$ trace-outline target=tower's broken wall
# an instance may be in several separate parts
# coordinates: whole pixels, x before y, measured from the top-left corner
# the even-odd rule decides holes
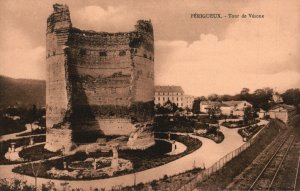
[[[47,66],[48,70],[47,87],[47,142],[46,147],[56,147],[49,150],[55,150],[65,144],[56,138],[56,134],[61,134],[61,129],[65,129],[63,132],[67,134],[67,142],[76,141],[83,136],[98,132],[105,135],[130,135],[136,128],[134,124],[139,123],[153,121],[154,76],[154,64],[153,29],[150,21],[138,21],[134,31],[126,33],[112,33],[88,31],[84,31],[72,27],[68,7],[64,5],[54,5],[54,13],[48,18],[47,27]]]

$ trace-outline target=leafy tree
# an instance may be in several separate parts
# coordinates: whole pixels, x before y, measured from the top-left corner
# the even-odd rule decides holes
[[[174,103],[169,100],[164,104],[164,108],[165,108],[170,112],[168,113],[173,113],[177,111],[178,110],[178,106]]]
[[[282,95],[282,96],[284,103],[291,105],[293,105],[297,107],[298,108],[299,108],[300,100],[300,89],[296,88],[298,89],[289,89],[285,91]]]
[[[255,108],[261,108],[265,110],[269,110],[272,105],[271,102],[273,93],[273,89],[269,88],[262,88],[264,89],[259,89],[255,90],[251,97],[250,103],[251,102]]]
[[[196,98],[196,100],[195,98],[192,106],[192,112],[196,114],[199,114],[200,112],[200,98]]]
[[[162,107],[160,104],[158,104],[155,106],[155,110],[157,114],[163,114],[174,113],[178,110],[180,110],[177,105],[169,100],[167,102],[166,101]]]
[[[216,113],[217,113],[220,111],[216,108],[209,108],[208,110],[209,118],[212,119],[216,119]]]
[[[250,89],[248,88],[243,88],[240,93],[242,95],[249,95]]]
[[[220,101],[225,101],[236,100],[238,99],[234,99],[234,96],[228,95],[223,95],[221,96],[220,97]]]
[[[202,96],[198,98],[200,101],[207,101],[207,98],[204,96]]]
[[[220,97],[216,94],[212,94],[208,96],[208,100],[213,101],[217,101],[219,98]]]
[[[246,107],[244,110],[244,118],[243,116],[244,120],[244,123],[247,123],[255,119],[253,117],[253,112],[251,108],[252,107]]]
[[[240,93],[240,99],[243,100],[250,101],[251,100],[251,96],[249,92],[250,92],[250,89],[248,88],[243,88]]]

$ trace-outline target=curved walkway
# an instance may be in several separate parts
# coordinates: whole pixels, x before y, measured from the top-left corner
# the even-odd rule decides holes
[[[26,125],[25,128],[26,126],[26,130],[19,132],[10,134],[2,135],[1,134],[0,139],[1,143],[3,141],[11,140],[12,139],[16,139],[23,138],[23,136],[21,137],[16,136],[24,133],[26,133],[31,132],[31,128],[30,125]]]
[[[27,129],[23,131],[15,133],[5,135],[1,135],[0,138],[0,142],[6,141],[9,140],[15,140],[25,138],[31,137],[35,137],[44,135],[46,134],[36,134],[32,135],[18,136],[19,135],[24,133],[28,133],[31,132],[31,126],[28,124],[26,124],[26,127]]]
[[[116,185],[129,186],[140,183],[144,183],[149,182],[153,180],[162,178],[166,175],[170,176],[190,170],[195,167],[203,167],[204,164],[206,168],[211,166],[223,156],[241,146],[243,143],[241,136],[237,132],[238,129],[230,129],[221,126],[220,129],[225,136],[224,142],[217,144],[212,140],[190,134],[190,136],[201,140],[203,144],[200,148],[193,152],[183,157],[169,163],[153,168],[133,174],[129,174],[121,176],[104,179],[94,180],[85,180],[68,181],[70,188],[81,188],[85,190],[90,190],[91,187],[98,188],[103,188],[110,189]],[[0,165],[0,172],[1,170],[0,178],[24,178],[30,184],[34,184],[34,179],[33,177],[16,174],[10,171],[16,166],[14,165]],[[46,183],[50,181],[55,183],[55,185],[58,189],[61,187],[61,183],[67,182],[63,180],[56,180],[50,179],[38,178],[38,184],[41,186],[42,183]]]
[[[175,146],[174,150],[170,151],[172,152],[167,153],[167,155],[177,155],[184,152],[187,148],[185,145],[177,141],[165,139],[156,138],[155,140],[159,140],[164,141],[171,143],[171,144],[175,144]],[[172,146],[173,149],[173,145]]]

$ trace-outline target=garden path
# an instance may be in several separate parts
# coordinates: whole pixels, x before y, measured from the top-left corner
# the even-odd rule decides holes
[[[73,188],[82,188],[85,190],[90,190],[91,187],[98,188],[103,188],[110,189],[116,185],[129,186],[140,183],[144,183],[149,182],[153,180],[162,178],[166,175],[170,176],[190,170],[196,167],[203,167],[204,164],[207,169],[209,167],[219,160],[223,156],[241,146],[243,143],[241,136],[237,132],[238,129],[230,129],[221,126],[220,129],[225,136],[224,142],[217,144],[213,141],[209,139],[204,138],[189,134],[189,136],[194,137],[202,141],[202,146],[195,151],[183,157],[169,163],[150,169],[133,174],[129,174],[121,176],[104,179],[83,181],[68,181],[68,185]],[[30,184],[34,184],[34,178],[29,176],[19,175],[11,172],[12,168],[16,165],[0,165],[0,172],[1,170],[0,178],[17,178],[17,177],[25,179]],[[53,181],[58,189],[61,187],[61,184],[67,182],[62,180],[51,180],[52,183]],[[38,178],[38,184],[46,183],[50,181],[50,179]]]
[[[31,135],[21,136],[17,136],[24,133],[26,133],[31,132],[31,128],[30,124],[26,124],[26,126],[25,124],[26,130],[16,133],[9,134],[5,135],[1,135],[0,138],[0,142],[6,141],[9,140],[13,140],[20,139],[24,138],[29,137],[41,136],[41,134]]]
[[[173,141],[174,141],[175,146],[174,150],[166,154],[169,155],[176,155],[184,152],[187,148],[185,145],[177,141],[172,140],[164,139],[156,138],[156,140],[160,140],[168,142],[172,144]]]

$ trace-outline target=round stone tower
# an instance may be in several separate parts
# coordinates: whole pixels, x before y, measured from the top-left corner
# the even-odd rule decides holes
[[[73,27],[70,18],[70,14],[67,6],[54,4],[54,11],[49,17],[47,21],[47,67],[48,71],[47,80],[47,106],[46,119],[47,129],[46,148],[52,151],[57,151],[63,147],[67,151],[71,151],[73,143],[92,142],[96,140],[97,136],[116,135],[130,136],[134,132],[143,132],[143,130],[137,131],[141,124],[152,124],[154,116],[154,45],[153,28],[150,21],[138,20],[134,31],[130,32],[114,33],[87,31],[81,30]],[[147,135],[149,134],[150,139],[146,139],[149,146],[154,145],[154,140],[153,133],[147,128]],[[145,131],[142,137],[145,137]]]

